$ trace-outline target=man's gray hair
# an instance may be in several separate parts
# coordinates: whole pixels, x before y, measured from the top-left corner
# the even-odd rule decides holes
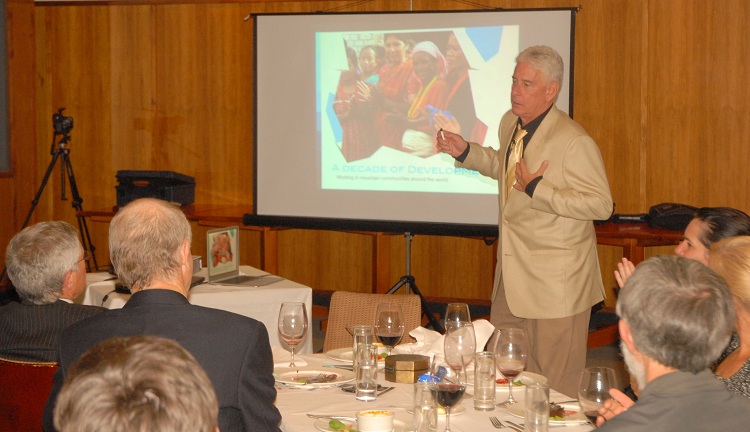
[[[636,349],[650,358],[666,366],[693,373],[697,373],[709,367],[718,357],[727,344],[734,327],[735,316],[731,294],[724,280],[718,274],[699,262],[676,256],[660,256],[651,258],[639,264],[620,292],[616,308],[617,313],[630,327]]]
[[[89,349],[69,369],[54,409],[54,427],[61,432],[96,431],[125,432],[133,431],[176,432],[190,431],[201,432],[213,432],[217,431],[218,403],[212,383],[202,367],[190,353],[173,340],[161,337],[137,335],[128,337],[119,337],[108,339]]]
[[[53,303],[59,299],[68,271],[77,271],[79,258],[83,251],[76,229],[65,221],[50,221],[35,224],[26,228],[14,236],[6,248],[6,264],[8,276],[21,298],[34,304],[44,304]]]
[[[516,63],[526,62],[538,70],[547,78],[551,81],[559,83],[562,87],[564,75],[564,65],[563,60],[559,53],[552,48],[547,46],[540,45],[527,48],[520,53],[516,58]]]
[[[117,213],[110,224],[109,237],[110,260],[120,280],[134,292],[149,286],[156,279],[172,279],[178,276],[181,270],[180,251],[184,241],[192,242],[191,227],[184,214],[179,208],[161,200],[145,198],[131,202]]]

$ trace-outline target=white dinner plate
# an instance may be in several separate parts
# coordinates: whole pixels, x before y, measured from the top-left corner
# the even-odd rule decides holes
[[[352,348],[340,348],[338,349],[334,349],[327,352],[326,355],[328,357],[335,360],[347,362],[353,362],[353,352]]]
[[[577,425],[583,423],[589,423],[578,404],[560,404],[566,410],[566,415],[563,420],[550,419],[550,425]],[[525,414],[524,403],[516,403],[507,407],[508,412],[512,415],[517,417],[524,418]]]
[[[315,428],[324,432],[335,431],[329,427],[330,419],[317,419],[314,424]],[[399,420],[394,420],[394,427],[392,432],[403,432],[407,430],[407,425],[403,422]],[[344,424],[353,428],[356,429],[356,422],[345,420],[339,420]]]
[[[524,371],[515,378],[513,382],[521,381],[521,385],[514,385],[514,389],[527,385],[534,384],[547,384],[547,378],[541,375],[529,372]],[[496,384],[496,391],[508,391],[508,386],[506,382],[501,384]]]
[[[340,348],[338,349],[334,349],[327,352],[326,356],[332,359],[345,362],[352,362],[354,357],[352,348]],[[378,347],[378,353],[381,354],[387,352],[387,349],[383,346],[377,343]],[[383,361],[380,358],[379,361]]]
[[[274,371],[274,376],[276,381],[283,384],[294,385],[325,386],[337,385],[343,383],[349,382],[355,380],[355,375],[352,371],[338,370],[322,370],[310,368],[279,368]],[[311,379],[316,377],[320,374],[331,375],[336,375],[332,381],[306,384],[305,380]]]

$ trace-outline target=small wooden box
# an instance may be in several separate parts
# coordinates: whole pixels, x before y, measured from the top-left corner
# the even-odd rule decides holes
[[[385,378],[387,381],[401,383],[413,383],[417,382],[419,376],[428,371],[429,367],[429,357],[423,355],[407,354],[395,354],[385,358]]]

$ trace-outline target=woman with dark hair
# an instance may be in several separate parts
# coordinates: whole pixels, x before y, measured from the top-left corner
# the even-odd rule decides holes
[[[413,68],[412,62],[410,57],[412,45],[411,41],[403,34],[386,34],[384,39],[386,58],[386,63],[379,71],[379,79],[377,87],[371,98],[377,109],[374,121],[374,127],[378,135],[379,145],[400,149],[402,137],[405,127],[397,122],[392,122],[392,114],[402,115],[408,108],[407,90],[412,76]]]
[[[712,244],[722,239],[737,236],[750,235],[750,216],[739,210],[727,207],[703,207],[698,210],[694,217],[685,229],[683,239],[674,250],[677,255],[690,259],[696,260],[706,265],[708,264],[710,252]],[[635,268],[634,264],[625,258],[620,262],[615,273],[615,277],[621,289]]]
[[[477,119],[469,74],[470,66],[456,35],[451,31],[444,51],[448,68],[448,72],[444,78],[443,95],[438,107],[440,111],[434,115],[434,121],[437,129],[444,129],[459,134],[468,134],[471,142],[483,143],[487,130],[487,126]]]
[[[346,52],[348,64],[348,69],[341,72],[333,107],[341,125],[343,134],[341,148],[344,158],[349,162],[371,156],[375,149],[372,143],[371,125],[364,113],[367,109],[362,92],[357,52],[346,45]]]
[[[385,50],[382,46],[374,45],[370,45],[363,47],[359,54],[360,80],[366,84],[377,85],[379,80],[379,71],[386,62],[385,57]]]

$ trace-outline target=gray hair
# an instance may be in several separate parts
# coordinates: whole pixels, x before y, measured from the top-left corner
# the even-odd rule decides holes
[[[143,335],[108,339],[90,349],[70,367],[64,384],[61,389],[54,411],[54,422],[56,429],[62,432],[82,432],[106,430],[112,432],[143,431],[176,432],[186,431],[213,432],[217,429],[218,404],[213,385],[204,370],[192,355],[175,341],[167,338]]]
[[[50,221],[35,224],[24,229],[12,238],[6,249],[6,264],[8,276],[21,298],[34,304],[45,304],[52,303],[58,300],[62,292],[66,276],[69,271],[77,271],[79,258],[83,251],[76,229],[67,222],[59,221]]]
[[[727,344],[733,329],[735,316],[731,294],[724,280],[715,272],[699,262],[676,256],[660,256],[651,258],[641,263],[620,292],[616,308],[617,314],[630,326],[635,346],[638,351],[666,366],[689,372],[696,373],[706,369],[715,361]]]
[[[184,214],[180,209],[162,200],[147,198],[133,201],[118,212],[110,223],[109,238],[110,260],[120,280],[134,292],[149,286],[154,279],[175,279],[181,270],[180,249],[185,241],[191,242],[192,236],[191,227]]]
[[[548,79],[552,82],[558,82],[562,87],[564,74],[564,65],[563,60],[559,53],[552,48],[547,46],[540,45],[527,48],[520,53],[516,58],[516,63],[526,62],[538,70]]]

